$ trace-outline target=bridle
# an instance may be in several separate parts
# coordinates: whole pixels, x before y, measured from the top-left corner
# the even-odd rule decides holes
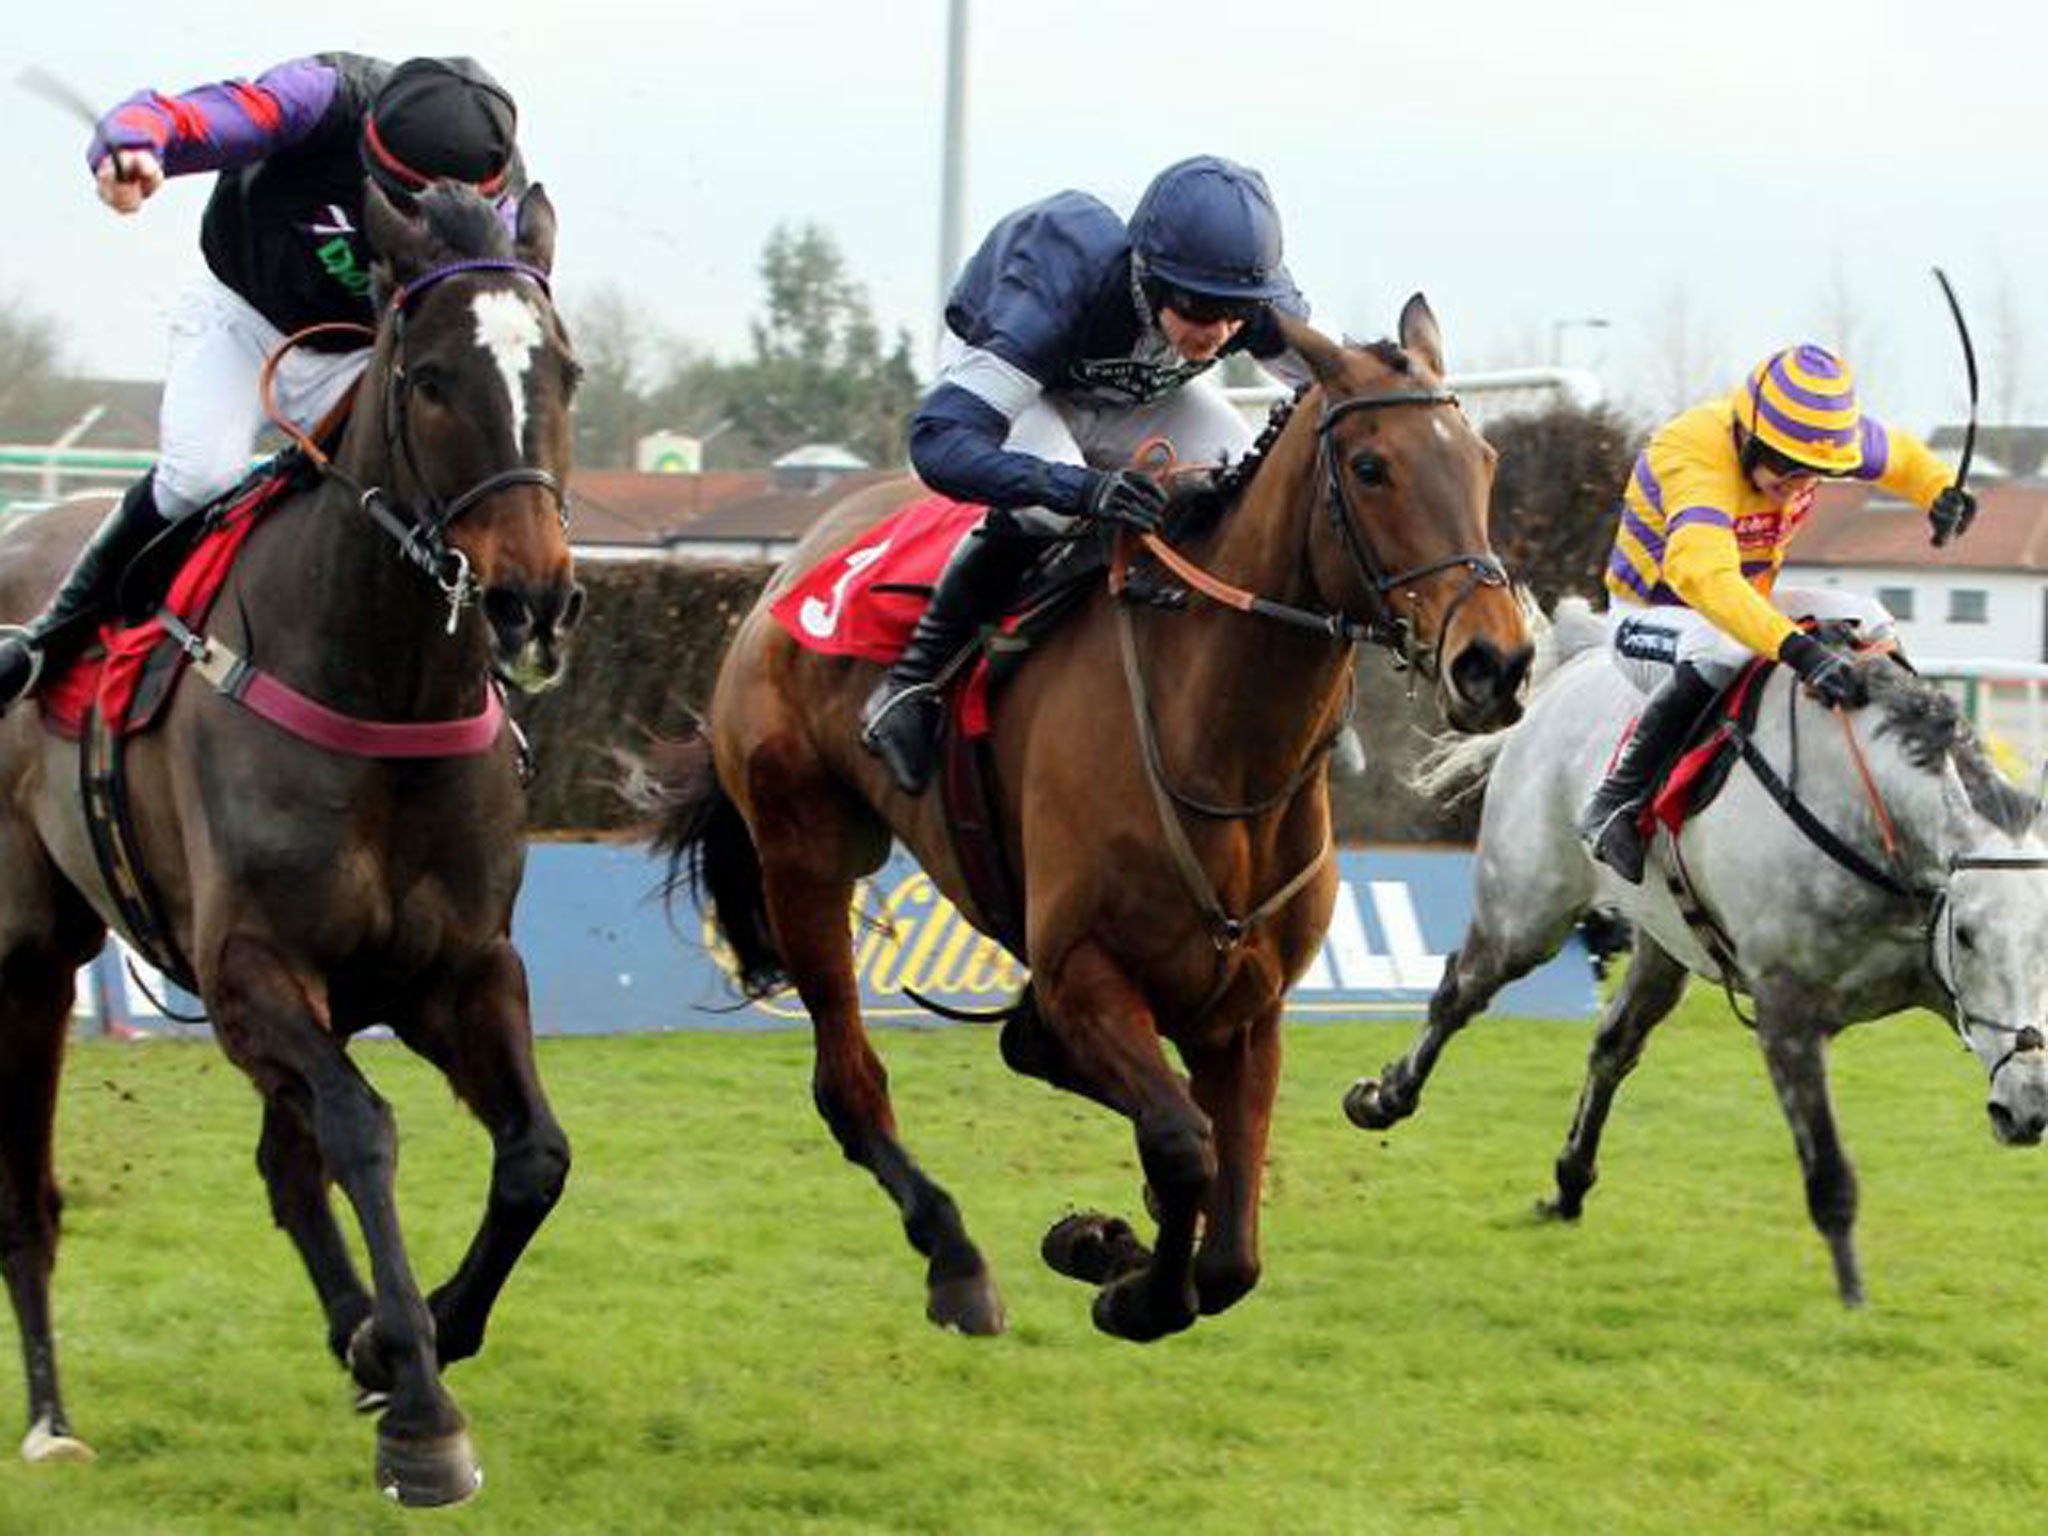
[[[1381,395],[1359,396],[1325,405],[1316,426],[1317,456],[1324,468],[1327,513],[1367,593],[1371,607],[1362,629],[1363,637],[1388,647],[1404,665],[1418,665],[1412,622],[1394,609],[1393,596],[1423,579],[1450,571],[1465,571],[1466,580],[1443,615],[1423,675],[1433,677],[1440,674],[1443,649],[1457,613],[1482,587],[1505,588],[1510,580],[1500,560],[1491,553],[1459,553],[1390,574],[1374,554],[1352,506],[1332,434],[1337,422],[1354,413],[1410,405],[1431,407],[1458,404],[1458,396],[1445,388],[1400,390]]]
[[[402,556],[433,580],[449,604],[447,632],[453,634],[463,611],[475,600],[476,587],[466,555],[448,542],[448,530],[458,518],[495,494],[519,486],[537,486],[552,498],[563,528],[569,519],[564,488],[551,470],[523,463],[491,473],[449,498],[434,492],[416,456],[409,427],[408,403],[415,384],[406,367],[406,327],[411,310],[425,292],[450,277],[477,272],[504,272],[534,283],[551,305],[551,289],[546,272],[531,263],[509,258],[465,258],[434,267],[396,290],[385,308],[392,327],[392,361],[385,383],[384,435],[387,455],[401,459],[411,479],[427,495],[424,504],[398,498],[382,485],[363,486],[342,470],[310,436],[282,418],[272,404],[271,382],[283,354],[314,334],[344,329],[362,333],[370,328],[346,323],[315,326],[294,335],[266,362],[260,386],[267,414],[326,477],[338,482],[355,495],[361,508],[395,541]]]
[[[1946,885],[1934,892],[1925,930],[1930,967],[1951,1004],[1954,1030],[1967,1047],[1969,1028],[2008,1036],[2012,1042],[1990,1071],[1992,1080],[2018,1054],[2043,1049],[2043,1032],[2037,1024],[2017,1025],[1969,1012],[1955,983],[1955,916]],[[2048,856],[1968,855],[1951,855],[1946,864],[1951,878],[1959,869],[2028,871],[2048,869]]]

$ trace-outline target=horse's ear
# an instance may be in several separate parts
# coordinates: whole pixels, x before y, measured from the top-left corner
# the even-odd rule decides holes
[[[382,272],[387,287],[397,286],[428,265],[427,238],[423,224],[393,202],[372,177],[366,180],[364,206],[364,234]]]
[[[1398,338],[1403,348],[1420,359],[1432,372],[1440,377],[1445,373],[1442,338],[1438,323],[1424,295],[1417,291],[1407,300],[1401,312],[1398,325]]]
[[[1342,370],[1344,359],[1343,349],[1306,323],[1276,310],[1274,317],[1289,348],[1305,362],[1318,381],[1327,385],[1333,382]]]
[[[544,272],[551,272],[557,224],[555,212],[541,184],[535,183],[523,195],[519,204],[516,226],[516,249],[519,258]]]

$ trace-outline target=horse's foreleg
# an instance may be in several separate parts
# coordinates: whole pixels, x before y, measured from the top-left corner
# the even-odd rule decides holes
[[[1212,1124],[1166,1059],[1151,1009],[1137,989],[1096,945],[1085,942],[1069,952],[1045,993],[1045,1023],[1057,1035],[1063,1070],[1077,1090],[1120,1111],[1135,1122],[1137,1148],[1158,1219],[1157,1239],[1146,1264],[1118,1277],[1101,1274],[1084,1264],[1067,1262],[1049,1243],[1047,1256],[1056,1268],[1086,1280],[1110,1279],[1097,1296],[1093,1312],[1097,1326],[1114,1335],[1142,1343],[1188,1327],[1199,1313],[1192,1254],[1200,1218],[1216,1180],[1219,1161]],[[1101,1244],[1091,1241],[1078,1249],[1081,1257],[1096,1257]],[[1105,1235],[1112,1229],[1106,1218],[1083,1218],[1096,1221]],[[1054,1232],[1075,1227],[1071,1218]]]
[[[61,1199],[53,1173],[52,1144],[56,1100],[73,989],[73,969],[54,957],[23,947],[0,961],[0,1259],[16,1317],[23,1351],[30,1427],[20,1451],[31,1462],[92,1459],[92,1449],[74,1436],[62,1401],[49,1301],[50,1279],[58,1246]]]
[[[302,1104],[285,1097],[267,1097],[256,1161],[266,1184],[273,1220],[297,1247],[319,1299],[327,1323],[329,1348],[337,1359],[346,1364],[348,1345],[372,1311],[372,1297],[358,1274],[333,1210],[320,1151]]]
[[[868,1170],[898,1207],[908,1241],[927,1261],[927,1315],[933,1322],[974,1336],[1002,1333],[1007,1321],[999,1293],[951,1195],[924,1173],[899,1140],[884,1067],[871,1046],[862,1020],[849,931],[851,881],[806,870],[807,852],[792,850],[779,858],[772,843],[762,848],[764,896],[779,952],[813,1024],[815,1050],[813,1100],[848,1160]]]
[[[1678,1004],[1689,975],[1683,966],[1648,938],[1640,935],[1624,981],[1608,1008],[1589,1051],[1587,1074],[1567,1140],[1555,1163],[1556,1199],[1538,1203],[1539,1213],[1570,1221],[1580,1217],[1584,1197],[1596,1182],[1598,1148],[1616,1091],[1638,1062],[1650,1031]]]
[[[1758,989],[1757,1035],[1782,1109],[1791,1129],[1804,1173],[1808,1208],[1812,1221],[1828,1245],[1843,1305],[1861,1307],[1865,1298],[1853,1237],[1858,1191],[1854,1172],[1841,1143],[1829,1098],[1825,1057],[1825,1032],[1802,1007],[1790,1006]]]
[[[401,1037],[436,1063],[490,1134],[494,1152],[491,1183],[483,1220],[456,1272],[430,1297],[441,1367],[471,1357],[481,1349],[488,1318],[503,1285],[535,1232],[560,1199],[570,1167],[570,1145],[541,1088],[533,1056],[527,980],[522,961],[508,940],[493,944],[462,984],[450,1005],[429,1004],[416,1023],[400,1026]]]
[[[234,934],[224,942],[206,997],[222,1046],[268,1098],[282,1097],[298,1106],[311,1125],[322,1163],[354,1207],[368,1253],[373,1287],[373,1311],[348,1352],[358,1383],[365,1391],[389,1390],[389,1405],[379,1420],[376,1474],[379,1485],[408,1505],[446,1504],[469,1496],[482,1480],[462,1416],[439,1378],[431,1315],[412,1274],[398,1222],[394,1190],[397,1139],[391,1110],[360,1075],[331,1031],[324,996],[315,983],[257,938]]]
[[[1377,1078],[1358,1078],[1345,1093],[1343,1104],[1347,1117],[1361,1129],[1386,1130],[1414,1113],[1424,1087],[1449,1039],[1461,1030],[1504,985],[1540,961],[1532,960],[1518,968],[1499,957],[1495,945],[1476,930],[1467,933],[1465,944],[1446,958],[1444,973],[1430,1002],[1425,1029],[1404,1056],[1384,1066]]]
[[[1255,1287],[1260,1274],[1258,1223],[1267,1142],[1280,1068],[1280,1003],[1276,1003],[1222,1048],[1191,1056],[1191,1086],[1195,1099],[1212,1120],[1217,1153],[1217,1176],[1211,1191],[1195,1269],[1196,1288],[1203,1313],[1220,1313]]]

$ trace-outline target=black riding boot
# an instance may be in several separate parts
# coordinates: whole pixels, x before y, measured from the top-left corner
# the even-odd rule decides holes
[[[984,526],[961,541],[936,582],[929,605],[919,619],[905,650],[870,696],[863,710],[862,743],[883,760],[898,786],[907,794],[921,793],[936,767],[936,742],[943,711],[935,684],[938,675],[984,623],[998,618],[1039,547],[1032,540]]]
[[[0,641],[0,713],[34,686],[48,656],[68,652],[89,629],[89,621],[111,605],[122,573],[133,558],[169,524],[155,506],[152,474],[132,484],[119,504],[86,543],[47,608],[20,628],[8,630]]]
[[[1580,819],[1579,832],[1593,856],[1633,884],[1642,881],[1647,850],[1638,825],[1638,814],[1666,766],[1678,753],[1695,722],[1720,692],[1718,686],[1687,664],[1681,664],[1648,700],[1617,762],[1589,801]]]

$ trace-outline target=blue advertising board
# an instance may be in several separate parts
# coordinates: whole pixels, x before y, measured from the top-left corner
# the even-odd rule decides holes
[[[750,1004],[737,999],[721,944],[686,900],[670,915],[658,893],[661,863],[638,846],[585,843],[537,843],[532,847],[513,932],[529,974],[535,1028],[546,1034],[607,1034],[647,1030],[776,1028],[801,1024],[805,1016],[793,993]],[[1286,1016],[1301,1021],[1369,1016],[1420,1017],[1441,976],[1445,955],[1460,942],[1469,911],[1471,854],[1462,850],[1373,848],[1340,851],[1340,896],[1322,950],[1290,994]],[[1001,948],[971,928],[900,849],[880,873],[859,887],[850,919],[864,1011],[872,1022],[937,1022],[905,994],[905,987],[955,1007],[985,1011],[1014,998],[1025,973]],[[1589,955],[1576,937],[1557,958],[1503,992],[1490,1011],[1518,1017],[1584,1019],[1597,1010]],[[143,1029],[166,1024],[140,988],[127,988],[125,1021]],[[112,992],[121,1018],[120,979],[100,964],[93,990]],[[197,1010],[191,1000],[172,993],[167,999],[173,1014]],[[155,977],[143,976],[149,992],[166,997]]]

